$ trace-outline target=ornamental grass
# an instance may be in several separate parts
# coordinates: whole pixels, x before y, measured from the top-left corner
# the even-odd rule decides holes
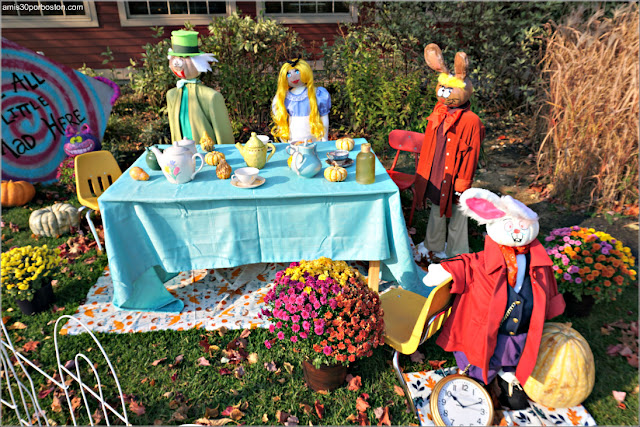
[[[638,201],[638,118],[639,112],[638,67],[639,42],[637,2],[618,7],[609,18],[600,10],[583,23],[581,13],[574,14],[565,25],[558,25],[547,42],[543,62],[543,71],[546,83],[546,134],[538,152],[538,167],[541,175],[549,176],[554,184],[552,193],[570,203],[585,204],[610,209]]]
[[[592,295],[596,303],[606,301],[615,301],[622,292],[624,287],[636,282],[635,260],[629,247],[625,247],[621,241],[615,239],[608,234],[591,228],[582,228],[578,226],[571,227],[554,229],[545,240],[548,254],[554,263],[553,267],[558,285],[558,289],[562,294],[571,293],[581,302],[583,295]]]
[[[322,365],[348,364],[359,358],[372,356],[374,348],[384,343],[383,339],[384,329],[383,314],[378,294],[366,286],[363,275],[343,261],[333,261],[325,257],[312,261],[293,262],[287,269],[277,272],[274,286],[266,295],[264,300],[268,308],[261,313],[272,321],[269,331],[276,336],[263,342],[267,348],[280,343],[290,348],[318,368]]]
[[[62,261],[60,254],[60,249],[51,249],[46,245],[33,247],[30,245],[22,247],[16,247],[2,253],[1,258],[2,265],[1,270],[1,286],[4,294],[10,295],[17,300],[31,301],[33,299],[35,292],[46,284],[46,278],[53,275]]]

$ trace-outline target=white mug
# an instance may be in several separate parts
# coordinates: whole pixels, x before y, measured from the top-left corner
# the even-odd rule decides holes
[[[259,173],[259,169],[254,167],[243,167],[236,170],[232,177],[244,185],[251,185],[257,178]]]

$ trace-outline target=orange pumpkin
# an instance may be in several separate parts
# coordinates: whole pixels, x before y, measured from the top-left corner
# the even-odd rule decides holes
[[[24,181],[3,181],[1,183],[1,207],[7,207],[22,206],[31,201],[36,193],[35,187],[31,183]]]

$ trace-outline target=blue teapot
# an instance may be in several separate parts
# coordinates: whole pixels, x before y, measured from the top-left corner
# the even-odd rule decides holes
[[[318,157],[316,149],[316,143],[308,141],[301,144],[290,144],[287,148],[287,153],[291,154],[291,169],[295,171],[297,175],[307,178],[312,178],[323,168],[320,160]]]

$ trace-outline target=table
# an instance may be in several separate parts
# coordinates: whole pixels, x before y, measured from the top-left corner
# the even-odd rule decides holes
[[[337,260],[353,260],[372,261],[369,276],[375,278],[371,284],[377,286],[377,268],[381,268],[383,279],[396,281],[401,287],[422,294],[426,288],[420,283],[425,274],[414,262],[402,210],[399,190],[376,158],[376,183],[368,185],[355,183],[355,164],[347,168],[348,176],[344,182],[334,183],[324,179],[322,171],[312,179],[298,177],[287,165],[286,144],[276,144],[276,152],[259,174],[267,179],[262,186],[251,189],[236,188],[227,180],[218,180],[213,166],[205,165],[192,182],[179,185],[169,183],[160,171],[150,171],[142,155],[132,166],[138,166],[150,173],[149,181],[134,181],[126,171],[99,199],[110,271],[114,287],[113,304],[122,309],[146,311],[180,312],[184,304],[165,289],[164,283],[178,272],[206,268],[225,268],[254,263],[290,262],[324,256]],[[224,154],[234,170],[247,165],[234,145],[217,145],[216,149]],[[335,149],[335,142],[319,142],[317,148],[319,157],[324,163],[326,152]],[[364,139],[355,139],[356,146],[349,156],[355,158]]]

